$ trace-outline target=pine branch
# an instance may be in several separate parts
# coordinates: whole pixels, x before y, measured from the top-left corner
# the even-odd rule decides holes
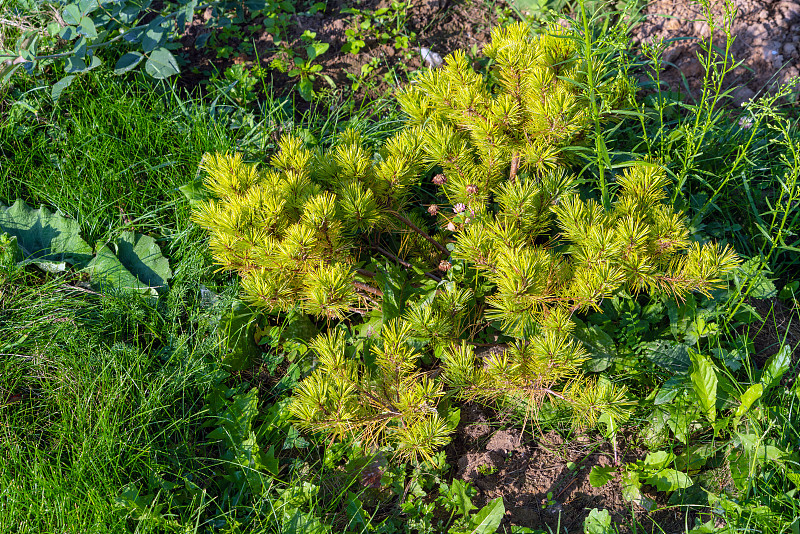
[[[447,256],[450,254],[446,247],[445,247],[417,226],[411,221],[396,211],[390,210],[386,212],[404,224],[413,231],[425,239],[437,248],[441,252]]]

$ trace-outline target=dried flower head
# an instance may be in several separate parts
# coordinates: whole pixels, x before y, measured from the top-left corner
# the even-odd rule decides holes
[[[439,207],[437,205],[433,204],[431,205],[430,205],[428,209],[428,213],[432,216],[436,216],[437,215],[439,211]]]
[[[447,178],[445,175],[441,174],[436,174],[432,180],[435,185],[439,185],[440,186],[447,182]]]
[[[478,193],[478,189],[476,185],[472,184],[470,184],[466,186],[466,193],[469,195],[474,195]]]
[[[438,269],[443,272],[445,272],[449,271],[452,266],[450,262],[446,260],[442,260],[439,264]]]

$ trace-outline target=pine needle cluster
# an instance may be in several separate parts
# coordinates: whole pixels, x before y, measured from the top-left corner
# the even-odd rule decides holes
[[[363,244],[359,238],[377,227],[389,232],[398,227],[397,220],[387,221],[389,212],[404,220],[400,213],[408,202],[411,187],[423,170],[417,133],[413,129],[400,132],[384,146],[379,160],[364,145],[361,136],[353,130],[345,131],[330,153],[313,152],[304,147],[299,137],[286,136],[281,140],[279,152],[272,158],[270,168],[263,170],[245,162],[239,154],[206,154],[200,167],[205,173],[205,187],[214,198],[198,205],[193,212],[193,221],[208,230],[210,247],[216,262],[223,269],[238,272],[242,278],[243,299],[254,306],[283,311],[298,307],[306,313],[330,319],[343,319],[364,296],[358,293],[359,283],[355,280],[358,250]]]
[[[408,322],[395,320],[383,327],[379,340],[371,352],[372,360],[368,365],[360,355],[347,357],[348,350],[342,330],[333,330],[316,338],[311,346],[318,358],[318,365],[314,372],[300,383],[296,389],[289,408],[302,427],[314,431],[325,430],[333,438],[354,438],[368,446],[391,445],[399,458],[413,461],[422,459],[429,460],[434,452],[449,442],[449,435],[455,428],[437,412],[438,402],[444,394],[444,384],[417,369],[418,351],[410,344],[412,329]]]
[[[662,168],[650,162],[632,162],[616,179],[614,196],[602,205],[580,190],[564,148],[583,144],[597,121],[618,120],[618,111],[629,106],[635,92],[632,80],[604,64],[588,66],[573,31],[553,26],[547,35],[533,37],[523,23],[495,29],[484,52],[494,63],[489,77],[475,71],[461,51],[451,54],[442,68],[426,71],[397,97],[407,116],[407,125],[375,152],[352,129],[342,133],[336,145],[327,151],[306,149],[299,139],[285,136],[266,170],[243,162],[240,155],[207,155],[203,161],[206,187],[214,198],[196,207],[192,219],[209,231],[212,255],[221,268],[241,274],[244,300],[273,311],[294,308],[327,320],[355,318],[350,312],[381,305],[381,289],[372,285],[367,263],[375,253],[402,265],[426,268],[439,285],[429,296],[407,304],[403,317],[383,325],[370,354],[355,354],[341,330],[333,328],[312,342],[318,366],[296,389],[290,409],[302,427],[373,444],[389,444],[404,459],[425,459],[446,443],[452,427],[439,413],[440,399],[451,393],[466,399],[521,403],[533,411],[546,399],[570,407],[577,427],[594,424],[602,414],[621,420],[629,407],[623,390],[584,374],[581,369],[589,355],[574,335],[573,315],[598,309],[602,300],[622,292],[664,294],[679,300],[692,291],[709,292],[737,268],[739,259],[731,249],[692,241],[683,216],[665,202],[669,182]],[[515,340],[487,356],[477,356],[468,339],[468,323],[499,322],[503,334]],[[417,361],[424,352],[440,357],[442,367],[433,374],[420,371]],[[476,277],[468,281],[447,271],[456,262]],[[490,291],[478,301],[467,283],[479,284]],[[586,90],[588,73],[595,75],[592,107]]]

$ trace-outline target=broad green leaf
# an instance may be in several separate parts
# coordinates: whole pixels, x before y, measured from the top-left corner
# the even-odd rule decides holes
[[[248,392],[237,395],[233,398],[233,402],[229,403],[224,411],[216,416],[219,426],[208,434],[208,439],[224,441],[229,447],[234,447],[249,438],[252,430],[252,425],[258,415],[258,388],[251,388]]]
[[[700,354],[692,352],[690,354],[693,365],[693,370],[690,376],[696,394],[703,412],[712,423],[716,418],[716,397],[718,380],[712,364],[708,358]]]
[[[666,341],[657,341],[643,344],[644,354],[650,361],[662,368],[673,373],[677,373],[682,374],[688,372],[691,360],[690,359],[687,345]]]
[[[615,531],[611,528],[611,516],[608,510],[599,510],[595,508],[590,511],[584,522],[584,534],[610,534]]]
[[[194,17],[194,11],[197,6],[198,0],[191,0],[183,6],[178,12],[175,19],[176,21],[178,34],[182,34],[184,32],[187,25],[191,24]]]
[[[369,520],[365,515],[363,504],[355,493],[348,491],[347,494],[347,499],[346,512],[348,519],[347,531],[354,531],[365,532],[370,531],[368,527],[370,524]]]
[[[285,320],[282,324],[281,337],[286,340],[298,340],[306,342],[309,341],[319,333],[319,329],[307,315],[295,310],[291,310],[286,316]]]
[[[98,67],[102,64],[102,60],[98,57],[94,55],[91,58],[89,63],[86,69],[87,71]]]
[[[166,29],[162,25],[164,20],[162,16],[158,16],[149,23],[143,34],[141,43],[142,45],[142,49],[145,53],[149,53],[163,46],[167,37]]]
[[[114,69],[114,73],[119,75],[129,71],[136,67],[144,57],[140,52],[127,52],[116,62]]]
[[[172,274],[168,261],[162,254],[160,249],[152,237],[125,231],[114,241],[105,246],[100,247],[94,259],[87,265],[86,269],[95,285],[109,287],[119,290],[129,290],[154,296],[166,289]]]
[[[314,42],[306,47],[307,56],[309,60],[313,60],[327,51],[329,47],[329,43],[324,43]]]
[[[76,26],[80,24],[82,16],[79,7],[75,4],[68,4],[63,10],[61,16],[63,20],[66,24]]]
[[[79,0],[78,6],[82,14],[85,15],[91,13],[99,7],[97,0]]]
[[[779,384],[781,379],[791,366],[791,354],[793,349],[787,344],[782,346],[780,350],[772,357],[767,362],[760,381],[763,386],[765,391],[770,389]]]
[[[307,101],[312,101],[315,95],[313,89],[313,85],[311,81],[307,78],[302,78],[298,84],[298,90],[302,98]]]
[[[605,370],[610,366],[617,354],[616,347],[612,338],[601,328],[595,325],[588,326],[578,319],[574,319],[576,327],[573,332],[574,337],[582,343],[589,354],[589,359],[584,365],[585,370],[592,372],[600,372]]]
[[[207,201],[210,197],[204,185],[203,180],[198,178],[198,179],[183,185],[178,188],[179,190],[193,207],[196,203]]]
[[[89,70],[86,63],[83,59],[76,56],[66,58],[65,65],[65,72],[70,74],[80,73]]]
[[[96,38],[98,34],[97,33],[95,25],[92,19],[88,17],[84,16],[80,20],[80,25],[78,28],[78,33],[92,39]]]
[[[735,419],[737,422],[763,394],[764,388],[761,384],[754,384],[749,387],[742,395],[740,399],[741,404],[737,409],[734,415]]]
[[[179,73],[180,70],[174,57],[170,51],[165,48],[159,48],[151,53],[145,64],[145,69],[148,74],[154,78],[159,79],[164,79]]]
[[[648,468],[654,470],[659,470],[664,468],[668,465],[673,462],[675,458],[674,454],[665,451],[662,450],[648,453],[644,461],[644,465]]]
[[[660,491],[670,492],[679,489],[684,489],[690,487],[693,483],[690,477],[685,473],[669,468],[664,468],[653,474],[647,478],[648,484],[653,485]]]
[[[76,221],[65,217],[60,214],[51,212],[45,207],[34,210],[21,200],[17,200],[13,205],[7,208],[0,204],[0,230],[18,238],[17,242],[24,256],[24,260],[34,262],[40,265],[50,264],[51,269],[64,270],[68,264],[78,267],[86,265],[92,258],[92,249],[80,236],[80,227]]]
[[[645,504],[651,502],[648,498],[642,495],[641,490],[641,483],[639,479],[639,474],[637,470],[631,469],[632,470],[627,470],[622,474],[621,481],[622,495],[625,500],[629,502],[636,502],[648,510],[652,507]]]
[[[616,469],[612,466],[606,466],[606,467],[595,465],[590,472],[589,479],[590,484],[594,487],[601,487],[614,479]]]
[[[54,84],[51,89],[51,97],[54,102],[58,102],[64,90],[69,87],[74,80],[76,76],[74,75],[67,75]]]
[[[141,282],[147,286],[159,290],[165,290],[172,275],[168,260],[162,255],[161,250],[154,238],[145,235],[124,231],[115,242],[115,248],[118,256],[123,265]]]
[[[502,497],[497,497],[485,506],[470,519],[470,534],[494,534],[497,530],[503,518],[505,511]]]
[[[685,377],[680,375],[671,378],[664,383],[659,389],[654,399],[654,404],[657,405],[667,404],[673,400],[674,400],[680,390],[684,387]]]

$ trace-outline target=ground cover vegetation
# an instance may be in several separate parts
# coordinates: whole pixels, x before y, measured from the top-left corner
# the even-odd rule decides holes
[[[348,7],[344,44],[333,47],[301,22],[341,7],[323,3],[69,2],[57,6],[39,2],[4,5],[2,47],[9,52],[0,87],[0,479],[0,530],[12,532],[380,532],[796,532],[800,467],[797,304],[800,147],[792,84],[735,110],[722,80],[737,60],[709,43],[700,59],[706,71],[702,95],[679,94],[659,83],[663,42],[631,49],[625,28],[635,22],[636,4],[525,4],[528,15],[485,3],[499,19],[483,46],[436,58],[418,48],[414,2]],[[354,56],[384,46],[409,59],[394,95],[371,101],[363,90],[375,62],[347,78],[318,67],[321,55]],[[276,48],[266,68],[234,64],[197,84],[197,64],[182,42],[200,20],[209,29],[198,44],[224,61],[246,45],[247,21],[260,25]],[[732,7],[721,19],[708,15],[712,31],[730,38]],[[531,490],[516,478],[552,469],[553,476]],[[290,92],[270,84],[270,68],[292,81]],[[488,440],[470,441],[484,424]],[[496,445],[506,435],[518,436],[511,445]]]

